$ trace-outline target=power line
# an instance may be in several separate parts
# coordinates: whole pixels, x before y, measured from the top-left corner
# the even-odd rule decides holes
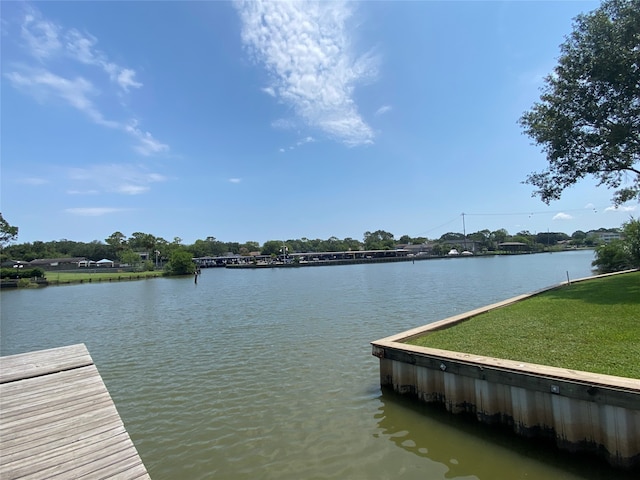
[[[596,214],[600,208],[594,207],[592,208],[566,209],[561,210],[549,211],[535,211],[521,212],[517,212],[489,213],[464,213],[464,215],[471,216],[517,216],[526,215],[533,216],[531,215],[553,214],[569,212],[586,211],[590,210]],[[602,208],[607,208],[605,207],[599,207]]]
[[[535,215],[548,215],[561,213],[576,212],[580,211],[581,212],[590,211],[597,214],[599,210],[603,210],[608,207],[593,207],[589,208],[584,208],[568,209],[549,211],[508,212],[484,213],[469,213],[465,212],[461,214],[463,223],[464,225],[464,216],[522,216],[526,215],[530,218]],[[442,224],[419,233],[416,236],[426,235],[432,232],[440,229],[455,222],[459,222],[459,216]]]

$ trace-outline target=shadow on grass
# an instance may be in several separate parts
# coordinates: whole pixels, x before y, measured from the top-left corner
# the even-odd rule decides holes
[[[598,278],[560,287],[545,292],[541,295],[551,298],[556,298],[560,300],[574,300],[588,303],[604,305],[618,305],[623,304],[634,305],[640,305],[640,272],[631,272],[608,277]]]

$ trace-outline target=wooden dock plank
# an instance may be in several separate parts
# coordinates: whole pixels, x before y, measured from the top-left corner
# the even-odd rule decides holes
[[[96,382],[95,373],[93,370],[85,368],[78,368],[76,369],[60,372],[58,377],[40,377],[28,378],[21,381],[1,384],[1,388],[6,397],[4,400],[8,405],[12,402],[18,403],[28,401],[30,397],[42,397],[48,395],[54,395],[61,390],[65,390],[65,384],[68,382],[75,382],[82,389],[82,383],[91,383]]]
[[[41,425],[30,426],[33,428],[14,429],[10,431],[3,432],[0,436],[3,446],[6,445],[25,443],[36,440],[41,437],[51,435],[69,435],[71,431],[82,431],[83,428],[87,428],[92,424],[98,425],[103,424],[112,424],[118,420],[117,412],[114,412],[107,404],[107,408],[98,409],[82,414],[77,414],[71,418],[60,417],[57,421]]]
[[[40,455],[59,447],[80,442],[87,442],[110,436],[119,435],[125,431],[124,426],[113,427],[111,424],[107,424],[101,422],[97,424],[88,424],[87,428],[76,432],[72,435],[65,437],[50,431],[48,434],[27,442],[12,445],[8,448],[3,450],[2,457],[3,463],[8,464],[33,455]]]
[[[92,468],[87,466],[103,458],[118,454],[119,458],[126,459],[132,455],[138,454],[130,449],[130,444],[126,442],[123,436],[107,438],[98,444],[82,442],[78,445],[72,445],[47,452],[43,455],[34,456],[22,462],[15,462],[7,466],[10,476],[5,477],[4,468],[0,472],[0,478],[49,478],[55,475],[65,474],[68,478],[72,478],[81,472]]]
[[[48,410],[32,415],[17,415],[13,417],[6,418],[2,418],[2,427],[0,427],[0,432],[2,435],[20,431],[30,428],[39,428],[62,421],[72,425],[76,418],[83,420],[85,414],[91,414],[102,409],[111,409],[111,400],[102,396],[94,396],[96,397],[82,398],[75,402],[71,402],[54,410]]]
[[[119,416],[111,398],[85,346],[76,345],[67,347],[0,358],[0,479],[25,478],[100,478],[149,479],[148,474]]]
[[[11,356],[3,357],[2,366],[0,370],[0,384],[37,376],[50,374],[79,367],[94,364],[84,344],[61,348],[44,350],[36,352],[20,354]]]
[[[72,403],[79,403],[96,396],[104,396],[106,390],[102,382],[95,375],[97,371],[94,366],[93,371],[94,377],[85,380],[81,382],[65,382],[65,387],[46,390],[45,393],[41,391],[36,391],[37,395],[23,391],[24,392],[17,392],[13,395],[9,395],[0,387],[4,398],[0,400],[2,407],[2,412],[0,412],[0,418],[7,416],[13,417],[15,414],[27,415],[31,412],[38,412],[43,413],[48,410],[55,409],[60,405]],[[78,396],[77,391],[83,391],[82,397]],[[38,377],[30,380],[39,380],[44,377]],[[92,367],[82,367],[85,369]],[[32,385],[34,388],[38,385]],[[64,381],[61,376],[61,381]]]

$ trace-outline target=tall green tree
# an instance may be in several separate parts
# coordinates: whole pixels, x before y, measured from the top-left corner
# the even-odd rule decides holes
[[[394,235],[392,233],[382,230],[378,230],[374,232],[368,231],[364,233],[364,250],[374,250],[393,249],[395,245]]]
[[[169,263],[167,266],[167,272],[171,275],[181,275],[194,274],[196,267],[191,252],[188,251],[181,247],[173,250],[170,255]]]
[[[628,222],[624,223],[622,229],[622,239],[612,241],[609,243],[600,245],[596,249],[596,258],[591,264],[597,267],[600,272],[605,273],[635,268],[640,268],[640,220],[631,218]]]
[[[109,236],[105,241],[109,246],[111,246],[115,254],[118,255],[118,253],[127,247],[127,239],[125,235],[119,231],[116,231]]]
[[[269,240],[264,243],[262,247],[261,254],[264,255],[279,255],[284,245],[282,241],[276,240]]]
[[[17,238],[18,234],[18,227],[12,226],[3,218],[2,213],[0,213],[0,248],[2,248],[9,243]]]
[[[139,254],[130,249],[125,249],[118,252],[118,257],[121,263],[133,266],[139,266],[142,262],[141,258]]]
[[[131,249],[135,251],[140,251],[147,252],[151,254],[155,249],[156,244],[157,240],[155,236],[151,234],[140,232],[135,232],[129,237],[128,244]]]
[[[563,190],[588,176],[595,177],[600,184],[616,190],[613,199],[616,204],[635,198],[640,199],[640,80],[640,0],[605,0],[599,8],[588,14],[580,15],[574,19],[573,31],[561,46],[561,55],[553,73],[546,77],[540,100],[519,119],[524,130],[546,153],[548,165],[545,171],[530,174],[524,182],[535,186],[534,196],[538,196],[546,203],[559,199]]]

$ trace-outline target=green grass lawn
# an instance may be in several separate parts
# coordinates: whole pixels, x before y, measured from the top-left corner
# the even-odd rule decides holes
[[[578,370],[640,379],[640,272],[633,272],[581,282],[547,291],[523,301],[476,316],[470,320],[411,340],[407,343],[428,347]]]
[[[129,280],[149,278],[163,276],[163,271],[124,272],[103,272],[98,270],[92,271],[70,272],[46,272],[45,278],[52,283],[62,283],[99,282],[108,281]]]

